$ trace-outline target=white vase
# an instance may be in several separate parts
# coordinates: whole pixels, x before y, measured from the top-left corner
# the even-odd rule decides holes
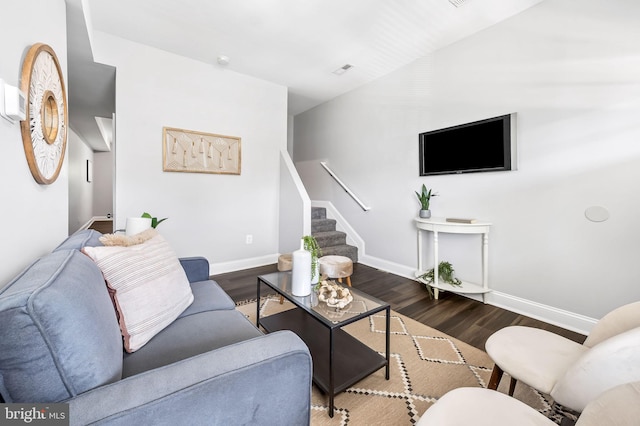
[[[430,218],[431,216],[431,211],[429,210],[420,210],[419,213],[419,217],[422,218]]]
[[[292,294],[295,296],[308,296],[311,292],[311,253],[304,249],[304,240],[301,240],[301,245],[300,249],[296,250],[292,253]]]
[[[135,235],[148,229],[151,228],[151,224],[152,222],[151,218],[137,217],[130,217],[126,219],[126,223],[125,232],[127,236]]]

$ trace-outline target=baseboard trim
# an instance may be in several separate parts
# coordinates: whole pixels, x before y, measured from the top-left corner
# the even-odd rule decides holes
[[[592,318],[525,299],[497,291],[493,291],[486,294],[485,299],[486,303],[513,312],[551,324],[582,334],[587,335],[597,320]],[[409,267],[365,254],[359,259],[359,263],[387,272],[410,279],[414,279],[415,268]],[[463,296],[476,300],[482,301],[480,296],[469,294],[463,294]]]
[[[228,262],[210,263],[210,275],[214,275],[246,269],[248,269],[277,263],[278,258],[278,254],[272,254],[259,257],[243,259]]]
[[[487,301],[492,305],[539,320],[582,334],[587,335],[596,323],[597,319],[592,318],[554,307],[496,291],[487,294]]]
[[[409,279],[413,279],[414,277],[415,268],[411,268],[397,263],[392,262],[379,258],[365,254],[359,256],[358,262],[370,267],[372,267],[383,271],[392,273]]]

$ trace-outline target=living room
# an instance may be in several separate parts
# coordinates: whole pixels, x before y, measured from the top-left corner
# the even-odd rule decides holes
[[[546,0],[516,16],[437,51],[386,76],[294,117],[288,116],[286,87],[99,32],[93,34],[94,60],[117,67],[117,156],[114,187],[116,228],[123,228],[126,217],[148,212],[168,218],[161,231],[180,256],[201,255],[209,259],[212,274],[274,263],[278,254],[292,249],[280,237],[280,154],[292,144],[293,160],[311,199],[331,202],[367,243],[360,262],[403,276],[411,276],[416,266],[416,231],[413,221],[419,207],[414,192],[424,183],[438,194],[430,206],[435,216],[475,218],[491,222],[489,303],[584,333],[604,314],[625,303],[640,300],[640,270],[635,266],[638,200],[636,183],[640,174],[640,125],[640,56],[637,1],[581,1],[578,9],[570,0]],[[33,180],[24,157],[19,125],[0,120],[0,134],[6,148],[3,186],[0,191],[6,205],[1,216],[8,225],[0,252],[7,261],[0,264],[0,282],[7,282],[36,257],[46,254],[68,235],[70,181],[84,178],[84,158],[75,163],[66,162],[56,183],[43,187]],[[517,113],[517,171],[426,177],[418,176],[418,133],[509,113]],[[0,77],[13,86],[19,85],[20,67],[28,46],[39,41],[53,46],[65,70],[67,61],[66,11],[64,0],[15,1],[2,12]],[[242,175],[232,176],[162,172],[161,136],[164,125],[242,137]],[[465,279],[479,275],[477,248],[461,238],[442,238],[442,251]],[[372,208],[364,212],[318,165],[323,160]],[[593,222],[584,217],[586,208],[601,206],[610,214],[607,221]],[[253,244],[246,244],[246,235],[253,235]]]
[[[125,218],[146,211],[169,218],[162,230],[180,255],[202,254],[212,262],[212,274],[274,262],[278,253],[290,250],[278,238],[280,153],[294,140],[293,159],[311,199],[330,201],[367,243],[360,262],[408,277],[416,265],[416,232],[413,223],[418,207],[414,192],[424,182],[439,195],[431,201],[434,216],[473,217],[491,222],[490,249],[491,292],[488,302],[582,332],[605,313],[622,304],[639,299],[640,291],[634,284],[640,273],[634,265],[637,161],[638,69],[635,20],[639,7],[629,0],[614,8],[604,1],[585,1],[577,11],[567,0],[547,0],[501,23],[447,47],[360,88],[292,118],[287,116],[287,88],[98,32],[93,35],[94,60],[117,67],[118,146],[114,188],[116,228],[123,228]],[[2,174],[12,182],[0,191],[12,206],[2,214],[9,224],[1,253],[12,261],[0,265],[0,276],[5,282],[27,265],[29,259],[47,252],[68,233],[68,181],[83,178],[84,164],[65,164],[57,183],[44,187],[32,181],[25,160],[18,126],[3,121],[0,130],[7,147],[7,164]],[[517,171],[419,178],[417,133],[507,113],[517,113]],[[242,137],[242,175],[238,176],[162,173],[160,141],[163,125]],[[13,4],[3,14],[5,42],[0,72],[8,84],[18,85],[21,59],[28,45],[40,40],[54,46],[64,67],[66,60],[65,2],[30,1]],[[477,249],[454,237],[443,242],[455,267],[462,275],[477,276]],[[365,212],[352,201],[318,165],[324,160],[373,208]],[[603,206],[610,214],[609,220],[597,223],[587,220],[583,212],[591,206]],[[33,24],[27,34],[19,24],[26,15]],[[253,243],[247,246],[245,236],[253,235]]]

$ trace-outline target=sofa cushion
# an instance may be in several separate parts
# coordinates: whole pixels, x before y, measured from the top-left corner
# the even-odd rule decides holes
[[[176,319],[193,302],[193,295],[186,275],[175,254],[163,237],[159,234],[141,244],[126,247],[120,246],[86,247],[82,251],[93,259],[102,271],[113,298],[118,315],[120,327],[124,340],[124,347],[127,352],[133,352],[141,348],[155,335]]]
[[[102,235],[101,233],[90,229],[85,230],[80,230],[68,237],[56,248],[53,251],[67,250],[72,249],[81,250],[83,247],[88,246],[92,247],[96,246],[100,246],[104,245],[98,240]]]
[[[206,281],[201,281],[190,284],[194,297],[194,301],[179,317],[187,316],[206,311],[219,310],[235,310],[235,304],[225,291],[213,280],[208,280]]]
[[[121,338],[112,305],[100,271],[91,260],[76,250],[59,250],[36,261],[0,291],[0,380],[1,392],[7,402],[59,402],[101,385],[121,379],[122,355]]]
[[[124,355],[123,377],[127,377],[156,368],[225,346],[259,336],[264,334],[254,326],[243,314],[236,310],[220,310],[206,312],[179,318],[152,339],[142,348],[134,353]]]

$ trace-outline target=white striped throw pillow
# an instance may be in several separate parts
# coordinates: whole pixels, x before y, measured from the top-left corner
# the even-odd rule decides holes
[[[187,277],[176,255],[163,237],[159,234],[141,244],[130,246],[83,247],[83,252],[91,258],[102,271],[113,299],[123,337],[125,350],[130,353],[139,349],[158,333],[174,321],[193,301],[193,295]]]

